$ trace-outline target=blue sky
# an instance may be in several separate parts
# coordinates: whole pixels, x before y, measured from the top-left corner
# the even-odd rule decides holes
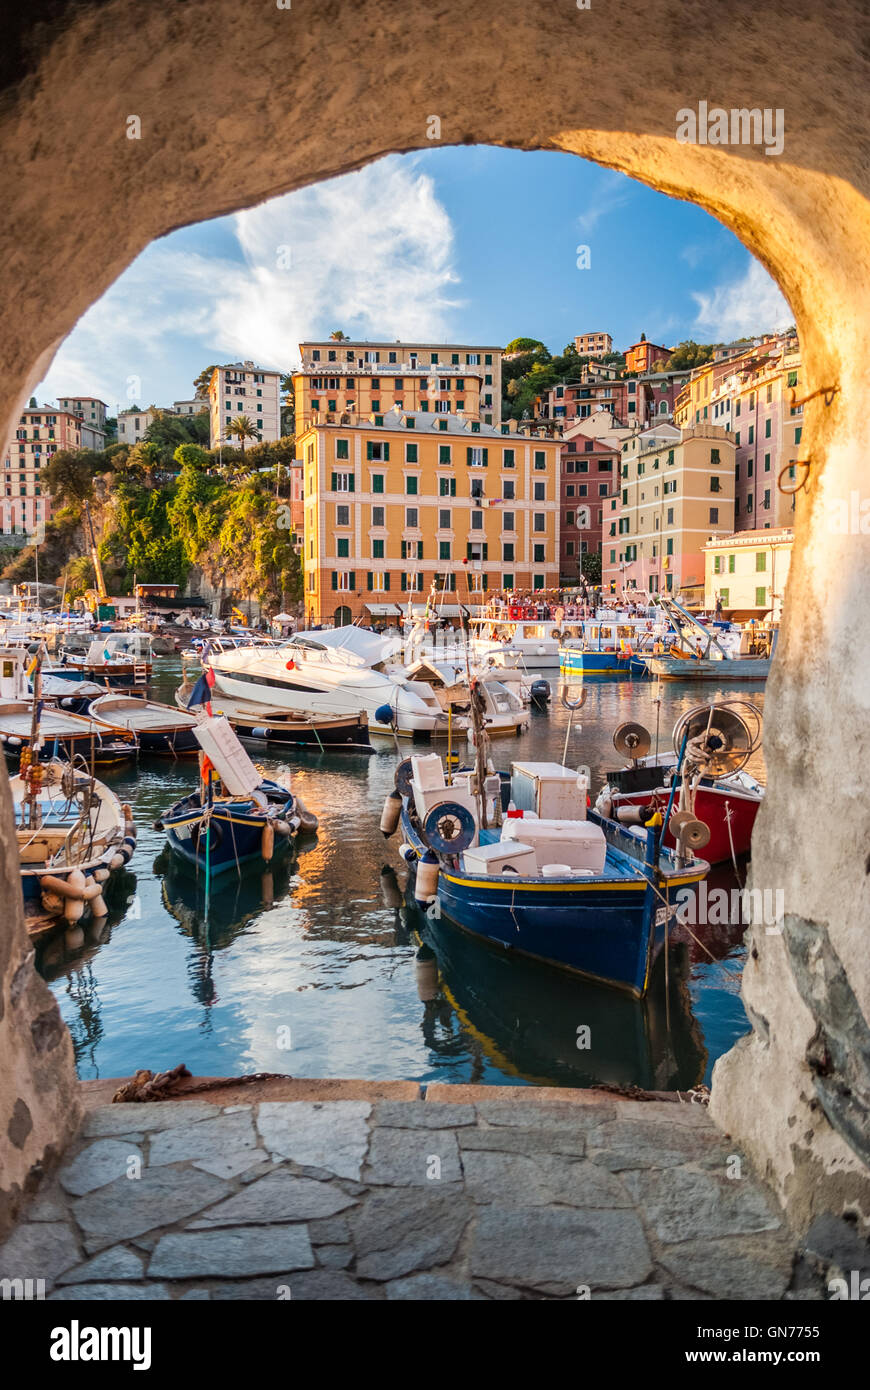
[[[97,394],[114,409],[187,398],[197,372],[211,363],[245,359],[288,370],[298,358],[298,341],[340,328],[353,337],[378,339],[418,338],[502,345],[518,335],[537,337],[557,352],[579,331],[608,330],[620,348],[640,337],[669,345],[687,337],[712,342],[786,326],[794,317],[769,276],[730,232],[698,207],[670,199],[623,176],[568,155],[461,146],[385,158],[359,171],[217,220],[177,231],[148,247],[74,328],[35,394],[41,402],[67,394]],[[591,268],[577,269],[577,247],[589,246]]]

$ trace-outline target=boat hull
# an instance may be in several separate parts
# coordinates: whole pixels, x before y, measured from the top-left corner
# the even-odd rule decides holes
[[[242,865],[263,864],[284,855],[289,847],[294,833],[280,834],[275,827],[275,820],[255,808],[252,802],[236,801],[215,801],[210,809],[210,820],[206,831],[205,815],[208,808],[203,805],[199,793],[195,792],[165,812],[159,823],[165,829],[169,846],[183,861],[198,872],[215,878],[229,871],[238,871]],[[264,854],[264,829],[272,824],[272,852],[268,861]],[[283,820],[293,815],[294,801],[290,795],[279,809]]]
[[[700,786],[695,791],[694,813],[710,830],[710,840],[702,851],[708,863],[724,863],[749,852],[753,828],[761,803],[760,798],[729,790]],[[669,797],[669,789],[660,788],[655,791],[632,793],[615,793],[612,797],[613,808],[630,805],[647,806],[656,798],[664,813]],[[675,848],[674,836],[667,830],[663,842],[667,848]]]
[[[714,660],[689,658],[679,658],[671,656],[654,656],[645,658],[645,665],[649,674],[659,679],[684,682],[691,681],[765,681],[770,672],[771,658],[752,657]]]
[[[602,674],[623,676],[631,674],[631,659],[629,655],[615,652],[562,648],[559,655],[560,670],[567,674],[575,673],[587,675]]]

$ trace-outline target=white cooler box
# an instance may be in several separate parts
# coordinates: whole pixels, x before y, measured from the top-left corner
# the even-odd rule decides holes
[[[513,762],[511,768],[511,796],[517,808],[526,811],[533,811],[542,819],[569,819],[584,820],[586,816],[586,800],[588,785],[585,775],[554,762]]]
[[[534,848],[539,871],[548,865],[567,865],[573,870],[585,870],[599,876],[604,872],[606,856],[606,842],[602,828],[588,821],[541,819],[527,819],[523,818],[509,818],[502,827],[501,843],[517,842]]]
[[[526,844],[501,841],[494,844],[485,844],[466,851],[463,857],[464,871],[469,874],[492,875],[515,874],[522,877],[536,877],[538,870],[535,849]]]

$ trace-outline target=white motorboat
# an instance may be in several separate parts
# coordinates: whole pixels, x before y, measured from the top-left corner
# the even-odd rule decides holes
[[[327,630],[303,631],[279,647],[260,645],[223,650],[220,641],[204,649],[200,659],[204,669],[213,672],[216,693],[244,700],[248,706],[259,701],[270,707],[320,715],[343,715],[366,712],[371,732],[411,735],[447,731],[448,715],[428,682],[409,679],[398,662],[401,650],[401,639],[382,637],[354,625]]]
[[[424,657],[405,669],[406,676],[416,683],[424,680],[434,692],[443,710],[450,714],[453,728],[471,729],[468,714],[470,696],[469,685],[469,671],[464,658],[437,662],[434,657]],[[500,679],[501,671],[477,669],[471,671],[471,679],[479,685],[484,704],[482,714],[487,734],[492,736],[521,734],[529,727],[530,717],[522,697]]]

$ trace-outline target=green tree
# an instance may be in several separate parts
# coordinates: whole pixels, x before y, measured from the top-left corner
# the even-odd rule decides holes
[[[349,341],[348,337],[342,330],[335,330],[330,335],[330,339],[334,341]]]
[[[41,473],[41,487],[56,502],[73,506],[80,514],[83,503],[92,501],[94,494],[94,475],[102,460],[102,456],[90,450],[59,450],[52,457]]]
[[[231,421],[226,427],[226,434],[239,440],[240,448],[244,455],[246,439],[260,439],[260,435],[250,418],[244,415],[240,415]]]
[[[206,398],[208,394],[209,383],[212,375],[219,364],[212,364],[199,373],[194,382],[195,397],[200,398]]]
[[[581,572],[590,584],[597,585],[601,583],[602,569],[601,553],[594,551],[587,551],[581,555]]]
[[[699,344],[692,340],[685,340],[677,345],[667,360],[666,369],[670,371],[676,371],[688,369],[702,365],[712,358],[716,344]]]
[[[507,345],[504,351],[509,354],[520,353],[534,353],[539,352],[549,356],[548,350],[543,342],[529,337],[519,337],[510,341]]]
[[[209,465],[209,453],[198,444],[190,443],[182,443],[177,446],[173,454],[174,461],[182,468],[191,468],[202,470]]]

